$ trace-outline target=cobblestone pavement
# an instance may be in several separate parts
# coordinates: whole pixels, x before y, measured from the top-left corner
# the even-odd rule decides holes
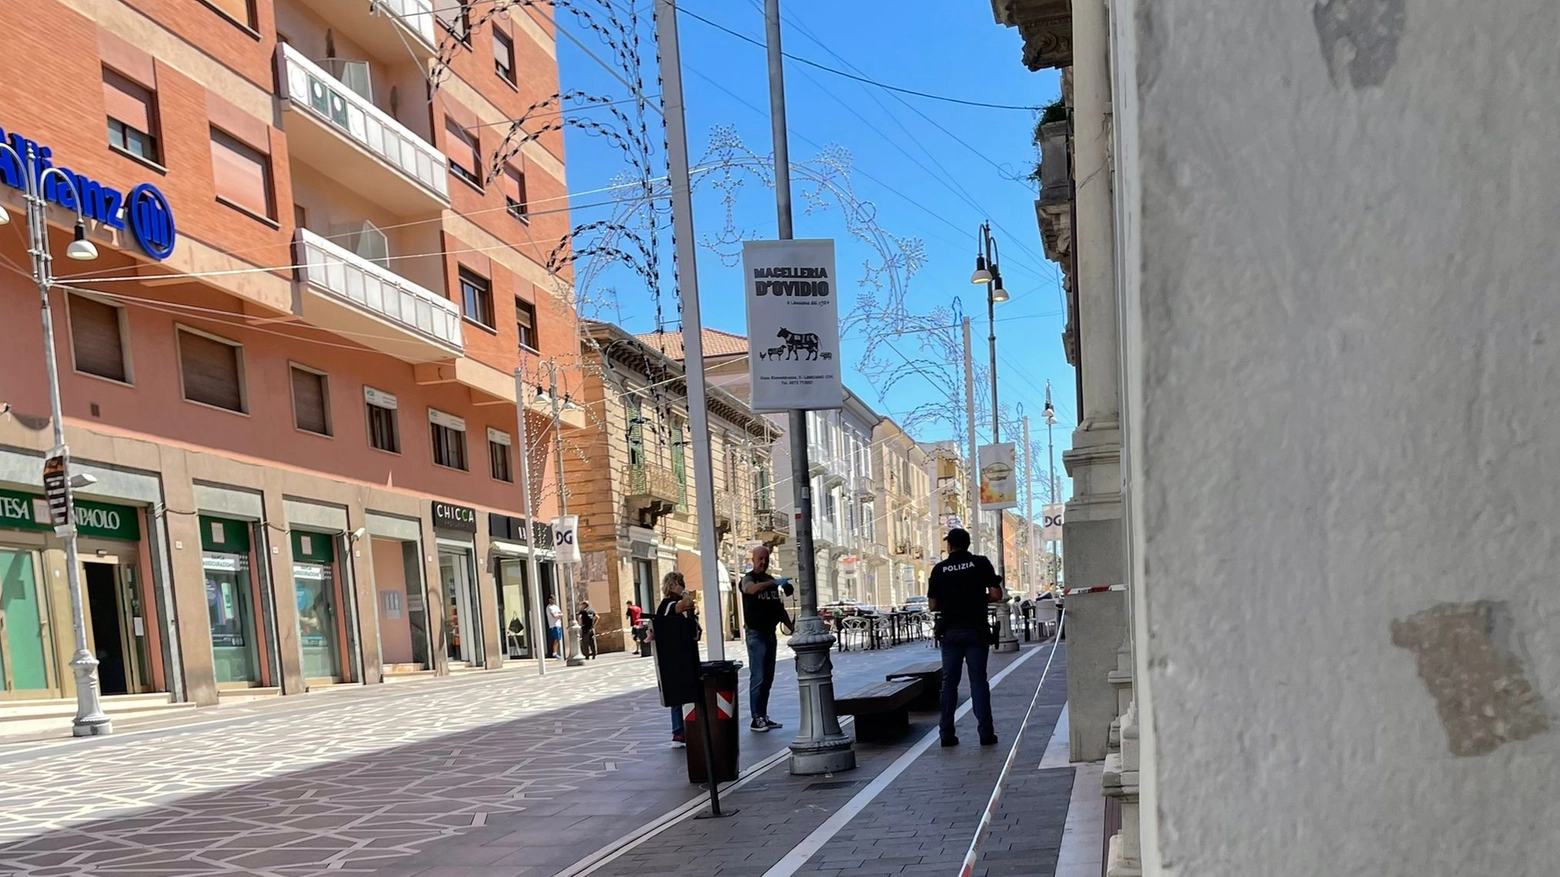
[[[669,747],[669,715],[656,699],[652,661],[610,654],[583,668],[549,673],[501,672],[324,693],[237,710],[201,711],[189,722],[90,740],[0,748],[0,876],[55,877],[371,874],[389,877],[483,874],[492,877],[551,874],[698,794],[686,781],[683,752]],[[782,662],[772,707],[788,730],[762,735],[743,733],[744,768],[784,749],[795,727],[794,674],[788,661]],[[837,684],[850,687],[932,654],[920,643],[894,649],[836,656]]]

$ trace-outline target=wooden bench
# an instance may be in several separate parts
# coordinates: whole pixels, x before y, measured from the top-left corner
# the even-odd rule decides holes
[[[898,681],[908,679],[919,679],[923,686],[920,693],[910,704],[909,709],[918,712],[940,710],[940,697],[943,678],[941,661],[932,661],[911,665],[886,675],[886,681]]]
[[[836,712],[841,715],[851,715],[856,717],[856,737],[863,742],[891,742],[909,730],[908,714],[910,705],[922,691],[923,683],[919,678],[870,684],[836,700]]]

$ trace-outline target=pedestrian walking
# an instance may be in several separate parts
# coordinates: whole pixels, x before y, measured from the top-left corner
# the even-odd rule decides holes
[[[752,569],[739,582],[743,606],[745,636],[749,665],[751,731],[763,732],[784,727],[768,717],[768,703],[775,673],[777,648],[776,625],[784,625],[788,633],[793,629],[793,622],[781,597],[782,587],[790,594],[790,583],[778,580],[768,573],[770,550],[768,546],[761,545],[754,548],[751,555]]]
[[[663,597],[655,612],[658,617],[678,614],[686,615],[694,624],[696,641],[698,637],[697,611],[691,593],[687,589],[683,575],[674,569],[664,575],[662,581]],[[675,705],[670,708],[672,728],[672,741],[674,745],[685,745],[685,733],[682,705]]]
[[[966,665],[969,671],[971,696],[982,746],[998,743],[992,716],[987,668],[989,649],[988,606],[1002,599],[1000,579],[988,557],[969,553],[970,534],[962,528],[953,528],[945,536],[949,556],[934,566],[929,576],[928,605],[932,611],[939,613],[938,626],[943,668],[940,731],[941,745],[947,747],[959,745],[954,725],[960,679]]]
[[[645,635],[643,623],[644,610],[632,600],[627,600],[625,615],[628,622],[631,636],[636,645],[644,639]]]
[[[589,600],[585,600],[580,604],[579,619],[581,644],[584,657],[589,660],[593,660],[597,654],[595,627],[597,619],[597,613],[591,608]]]
[[[546,610],[548,625],[548,642],[549,656],[555,659],[561,659],[562,655],[563,629],[562,623],[563,615],[555,597],[549,596]]]

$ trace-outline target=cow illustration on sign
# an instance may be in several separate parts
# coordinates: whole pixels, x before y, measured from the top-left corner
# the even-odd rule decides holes
[[[818,360],[819,352],[819,336],[815,333],[794,333],[782,327],[776,335],[785,341],[786,359],[798,359],[802,350],[809,352],[808,360]]]

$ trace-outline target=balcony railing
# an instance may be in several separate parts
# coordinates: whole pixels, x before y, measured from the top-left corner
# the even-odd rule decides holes
[[[683,502],[683,487],[670,469],[653,463],[631,464],[625,468],[623,479],[625,496],[631,499],[658,501],[674,505]]]
[[[307,113],[336,130],[339,135],[376,156],[396,171],[447,205],[448,201],[448,178],[444,154],[308,59],[293,46],[283,43],[277,46],[278,75],[284,97],[296,110]]]
[[[718,526],[723,524],[728,529],[733,526],[735,515],[732,495],[728,490],[721,488],[716,488],[713,493],[714,507],[714,515]]]
[[[456,307],[446,299],[306,229],[299,228],[295,245],[300,280],[309,287],[438,345],[455,355],[463,354],[463,346],[460,314]]]
[[[378,8],[394,19],[427,47],[437,50],[439,43],[436,28],[433,2],[429,0],[378,0]]]
[[[770,533],[782,535],[789,535],[790,529],[790,519],[788,515],[769,509],[758,509],[755,514],[756,531],[760,533]]]

